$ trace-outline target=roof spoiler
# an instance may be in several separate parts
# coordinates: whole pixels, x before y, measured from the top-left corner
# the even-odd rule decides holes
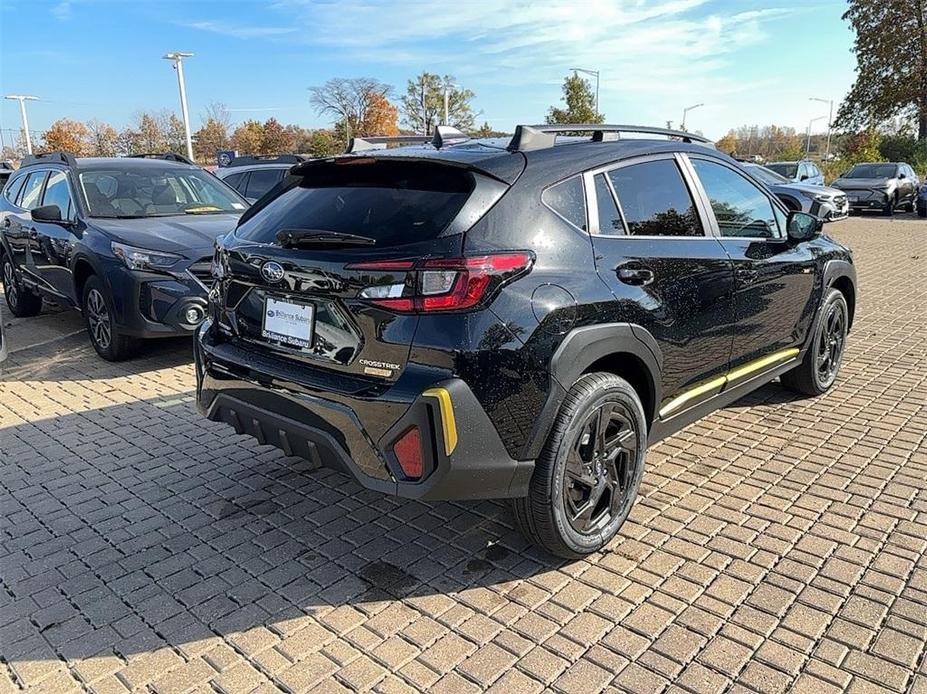
[[[264,164],[298,164],[307,161],[310,157],[294,154],[281,154],[277,155],[249,155],[234,157],[225,168],[249,165]]]
[[[172,152],[168,152],[164,153],[140,153],[128,155],[128,158],[135,158],[158,159],[177,162],[192,165],[196,165],[190,159],[182,155]]]
[[[20,168],[41,163],[47,163],[51,162],[62,163],[70,167],[76,167],[77,163],[75,157],[70,153],[58,151],[40,154],[27,155],[22,161]]]
[[[437,125],[432,137],[413,135],[360,137],[352,138],[345,153],[353,153],[378,149],[382,149],[391,144],[405,145],[410,144],[432,144],[436,149],[468,141],[470,137],[458,129],[448,125]]]
[[[658,135],[668,138],[676,138],[686,143],[714,144],[708,139],[690,132],[647,126],[598,124],[544,124],[540,125],[518,125],[508,147],[509,151],[530,151],[548,148],[554,146],[557,134],[579,133],[592,132],[592,142],[606,142],[606,135],[615,135],[614,139],[620,139],[620,133],[632,133]]]

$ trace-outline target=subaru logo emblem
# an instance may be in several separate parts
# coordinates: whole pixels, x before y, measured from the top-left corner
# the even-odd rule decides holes
[[[268,261],[261,266],[261,274],[266,281],[271,282],[278,282],[284,278],[284,269],[280,264],[274,261]]]

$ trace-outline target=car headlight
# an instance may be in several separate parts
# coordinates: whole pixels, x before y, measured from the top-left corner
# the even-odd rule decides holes
[[[812,196],[815,201],[827,203],[834,201],[831,196],[826,194],[816,194]]]
[[[172,267],[180,260],[182,256],[138,248],[115,242],[112,242],[111,247],[113,254],[124,262],[130,270],[143,270],[164,271]]]

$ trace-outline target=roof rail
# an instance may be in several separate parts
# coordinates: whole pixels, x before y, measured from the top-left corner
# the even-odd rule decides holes
[[[592,142],[605,142],[605,134],[615,134],[619,140],[621,133],[638,133],[664,136],[668,138],[677,138],[687,143],[713,144],[709,139],[688,132],[647,126],[598,124],[542,124],[538,125],[518,125],[508,147],[512,151],[530,151],[552,147],[555,143],[557,134],[584,132],[593,133]]]
[[[225,168],[249,165],[264,164],[298,164],[307,161],[310,157],[294,154],[281,154],[277,155],[246,155],[233,158]]]
[[[372,150],[383,149],[389,144],[423,144],[432,142],[433,138],[426,136],[399,135],[395,136],[355,137],[351,139],[345,152],[346,154]]]
[[[67,152],[62,152],[58,151],[39,154],[28,155],[23,158],[20,167],[21,168],[42,163],[49,163],[51,162],[64,164],[70,167],[76,167],[77,163],[75,157],[71,154]]]
[[[159,159],[170,161],[173,161],[190,165],[196,165],[190,159],[182,155],[172,152],[167,152],[165,153],[138,153],[129,155],[129,158],[136,158]]]
[[[458,129],[448,125],[438,125],[435,129],[431,142],[436,149],[440,149],[445,146],[463,143],[471,139],[470,137]]]

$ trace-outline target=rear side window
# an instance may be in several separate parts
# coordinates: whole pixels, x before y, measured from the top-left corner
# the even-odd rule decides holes
[[[4,195],[9,202],[15,204],[18,195],[26,179],[24,174],[13,179],[6,188],[4,192]]]
[[[252,171],[247,186],[245,194],[246,197],[256,199],[260,198],[282,179],[287,170],[283,169],[257,169]]]
[[[710,200],[722,237],[774,238],[779,236],[778,224],[772,203],[762,191],[745,177],[722,165],[699,159],[692,159],[692,163]]]
[[[437,238],[462,208],[473,189],[474,181],[471,173],[456,167],[409,161],[388,161],[360,158],[313,166],[270,200],[261,206],[239,226],[236,235],[243,239],[272,244],[281,229],[334,231],[374,238],[378,247],[401,245]]]
[[[675,160],[665,159],[631,165],[612,170],[608,174],[619,200],[629,234],[639,236],[704,236],[704,231],[695,209],[693,201]]]
[[[562,217],[578,228],[586,230],[586,212],[583,183],[581,176],[576,176],[550,187],[543,192],[542,199],[544,203]]]
[[[241,172],[227,176],[222,179],[226,184],[235,189],[240,193],[244,195],[244,185],[247,174],[247,172]]]
[[[33,209],[39,205],[40,195],[43,183],[47,175],[46,171],[38,171],[29,174],[28,178],[22,190],[18,204],[22,208],[29,210]]]

